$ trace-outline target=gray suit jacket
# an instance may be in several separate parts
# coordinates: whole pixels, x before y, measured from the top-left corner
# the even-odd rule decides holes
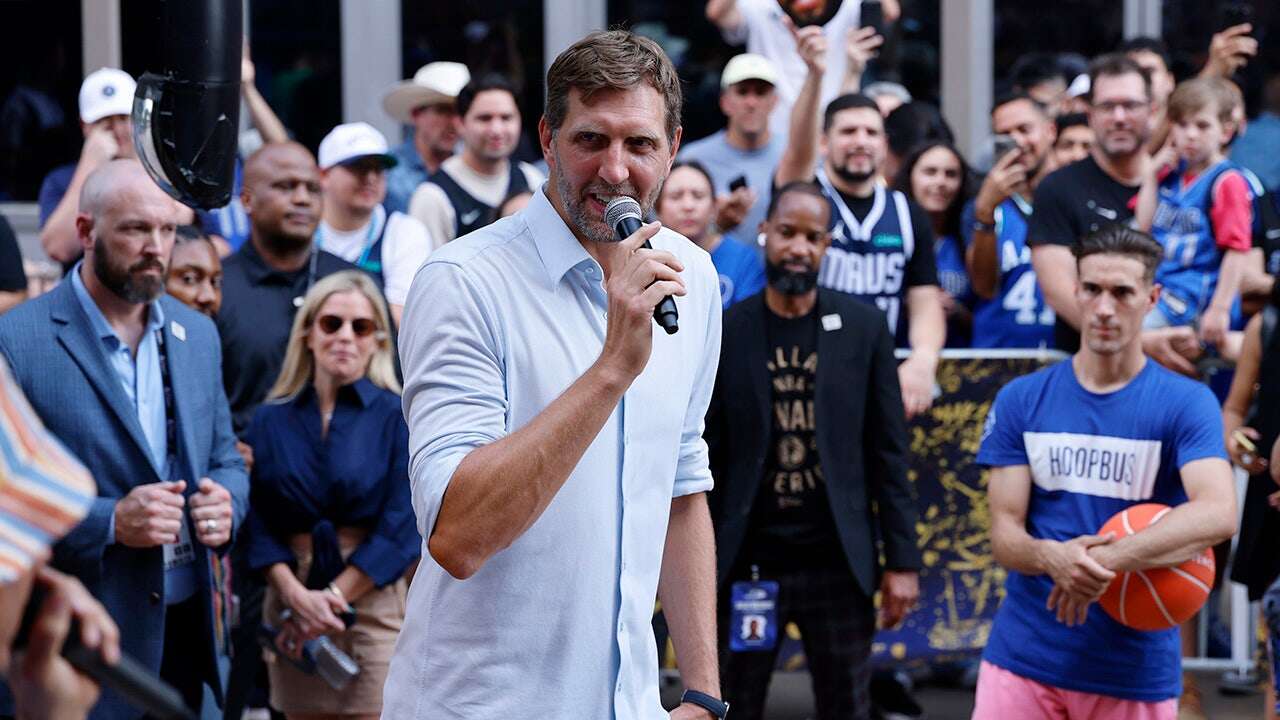
[[[110,524],[115,505],[136,486],[163,481],[154,468],[142,427],[69,280],[0,317],[0,348],[23,392],[45,424],[88,468],[96,481],[98,496],[85,519],[54,547],[53,566],[77,576],[106,607],[120,628],[122,649],[158,673],[164,644],[164,574],[161,548],[134,549],[110,541]],[[248,478],[232,432],[229,409],[222,385],[220,342],[213,321],[166,295],[159,299],[166,319],[163,330],[176,417],[177,463],[189,497],[201,477],[209,477],[232,493],[235,531],[248,509]],[[190,660],[198,666],[218,697],[221,693],[216,657],[225,647],[225,618],[214,617],[214,597],[220,592],[213,568],[219,557],[195,541],[198,594],[206,607],[204,628],[190,628]],[[134,718],[142,715],[115,694],[105,691],[90,717],[96,720]],[[13,712],[6,688],[0,694],[0,716]]]

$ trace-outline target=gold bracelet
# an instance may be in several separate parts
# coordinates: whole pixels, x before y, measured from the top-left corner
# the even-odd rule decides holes
[[[347,602],[345,596],[339,587],[334,582],[330,582],[327,587],[326,590],[336,596],[341,602],[346,603]]]

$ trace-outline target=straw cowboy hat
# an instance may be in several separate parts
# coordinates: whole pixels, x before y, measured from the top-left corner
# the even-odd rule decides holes
[[[383,107],[387,114],[404,124],[412,124],[414,110],[425,105],[440,104],[452,104],[461,90],[470,80],[470,73],[464,64],[452,62],[434,62],[421,67],[410,80],[402,81],[386,93],[383,99]]]

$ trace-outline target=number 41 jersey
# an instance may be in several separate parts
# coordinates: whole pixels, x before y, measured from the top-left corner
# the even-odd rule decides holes
[[[996,294],[992,299],[979,302],[974,311],[972,348],[1026,348],[1053,347],[1055,314],[1045,301],[1030,259],[1030,249],[1026,243],[1028,220],[1032,210],[1030,204],[1012,196],[998,206],[995,213],[997,262],[999,270]],[[972,244],[976,217],[974,202],[970,201],[964,208],[961,221],[961,231],[966,247]]]

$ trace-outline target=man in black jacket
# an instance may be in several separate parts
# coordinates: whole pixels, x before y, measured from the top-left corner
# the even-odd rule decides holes
[[[817,271],[829,243],[827,202],[814,182],[788,182],[774,194],[764,223],[767,282],[766,291],[731,308],[725,315],[720,367],[705,427],[717,489],[710,495],[717,538],[723,694],[738,718],[761,718],[782,626],[793,621],[800,627],[820,718],[868,717],[869,654],[876,627],[873,594],[882,591],[880,625],[895,627],[917,601],[920,560],[915,527],[918,515],[914,490],[907,480],[907,432],[892,343],[882,311],[851,296],[816,288]],[[876,541],[883,542],[884,566],[880,565]]]

